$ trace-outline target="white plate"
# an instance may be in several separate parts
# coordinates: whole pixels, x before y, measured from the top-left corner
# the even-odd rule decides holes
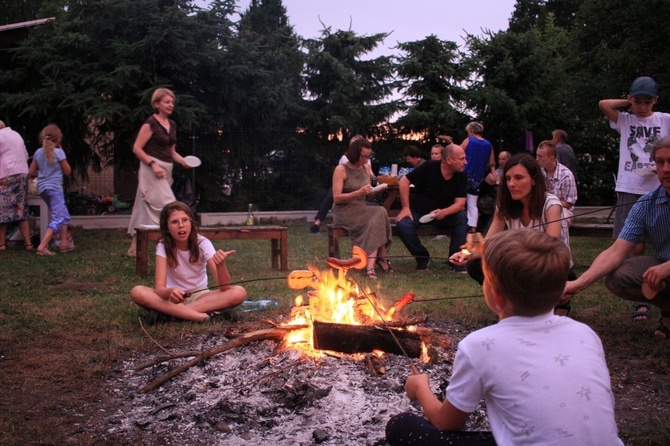
[[[386,183],[379,183],[378,185],[372,188],[370,192],[372,193],[376,193],[382,191],[388,187],[388,184]]]
[[[429,213],[427,214],[426,214],[419,219],[420,223],[427,223],[432,221],[435,219],[435,215],[433,213]]]
[[[195,156],[190,155],[184,157],[184,160],[187,165],[193,168],[200,166],[202,162],[199,158]]]

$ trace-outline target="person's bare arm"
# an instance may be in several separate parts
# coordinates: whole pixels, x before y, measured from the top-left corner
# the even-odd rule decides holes
[[[36,162],[33,158],[29,167],[29,176],[33,178],[38,176],[38,167]]]
[[[545,228],[543,228],[544,232],[553,237],[561,241],[562,221],[562,206],[556,204],[551,206],[546,210],[545,215]]]
[[[446,208],[440,209],[437,210],[435,217],[438,220],[442,219],[446,217],[457,213],[465,209],[466,205],[466,198],[461,197],[455,199],[454,203]]]
[[[413,219],[410,207],[410,184],[409,180],[405,176],[399,180],[398,186],[399,188],[399,195],[401,203],[401,209],[396,217],[396,221],[399,221],[406,217]]]
[[[418,375],[412,375],[408,377],[405,388],[408,396],[412,401],[416,400],[420,403],[427,418],[435,427],[441,430],[463,430],[470,414],[461,411],[456,408],[446,399],[442,402],[431,392],[428,376],[424,374]]]
[[[620,266],[627,257],[634,247],[634,243],[618,238],[610,247],[597,256],[589,268],[576,280],[567,282],[563,296],[568,296],[577,294],[589,286],[593,283],[611,272]]]
[[[140,129],[133,145],[133,154],[142,162],[147,164],[152,160],[146,153],[143,149],[146,144],[149,140],[151,138],[152,134],[149,124],[143,124]]]
[[[617,123],[618,119],[618,109],[628,106],[628,100],[624,99],[605,99],[600,101],[598,105],[600,109],[607,118],[612,122]]]
[[[71,167],[67,160],[68,159],[63,159],[60,163],[63,174],[63,175],[68,176],[71,174]]]

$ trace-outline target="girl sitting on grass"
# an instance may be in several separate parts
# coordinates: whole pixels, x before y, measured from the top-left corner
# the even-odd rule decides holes
[[[161,238],[156,249],[156,267],[154,288],[138,285],[131,290],[130,295],[135,303],[148,310],[153,317],[165,315],[180,319],[197,322],[207,322],[220,310],[236,307],[246,299],[246,292],[243,287],[229,285],[231,279],[225,261],[227,257],[235,253],[235,251],[216,250],[210,240],[199,234],[190,208],[182,202],[176,201],[166,205],[162,210],[160,216]],[[207,267],[218,286],[218,290],[207,290],[208,284]]]

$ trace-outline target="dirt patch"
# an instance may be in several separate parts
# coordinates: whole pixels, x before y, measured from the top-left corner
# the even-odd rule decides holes
[[[0,383],[3,387],[0,402],[4,410],[0,426],[0,444],[56,444],[83,445],[154,444],[299,445],[323,444],[340,445],[384,445],[384,426],[392,415],[403,410],[418,410],[405,398],[403,387],[410,361],[402,356],[386,355],[386,375],[373,377],[363,364],[346,357],[329,356],[319,360],[308,359],[291,349],[273,357],[275,343],[268,341],[256,343],[216,356],[176,377],[151,393],[141,394],[140,389],[184,360],[176,360],[139,371],[134,370],[136,365],[163,353],[148,343],[145,351],[116,350],[111,352],[101,347],[101,336],[94,330],[83,331],[56,339],[29,336],[16,343],[3,343],[0,347]],[[653,420],[670,409],[670,376],[667,363],[651,355],[642,357],[609,354],[608,360],[616,402],[617,420],[621,435],[627,445],[668,444]],[[439,363],[425,367],[436,394],[442,395],[448,383],[455,348],[439,351]],[[226,341],[222,333],[214,331],[206,334],[188,334],[174,345],[173,350],[207,349]],[[441,323],[437,328],[447,332],[456,342],[471,331],[453,323]],[[483,430],[488,428],[484,411],[480,409],[471,420],[469,429]],[[244,332],[260,328],[249,325]]]

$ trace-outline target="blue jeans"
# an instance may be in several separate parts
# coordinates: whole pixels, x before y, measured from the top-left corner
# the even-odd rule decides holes
[[[400,221],[396,221],[396,230],[399,237],[409,251],[416,259],[418,265],[423,265],[427,264],[430,258],[429,252],[421,242],[417,232],[417,227],[423,224],[419,222],[420,215],[412,209],[412,214],[413,220],[409,218],[404,218]],[[425,224],[435,226],[441,228],[450,228],[450,235],[449,256],[459,251],[461,246],[465,244],[468,228],[466,211],[464,210],[440,220],[434,220]]]

